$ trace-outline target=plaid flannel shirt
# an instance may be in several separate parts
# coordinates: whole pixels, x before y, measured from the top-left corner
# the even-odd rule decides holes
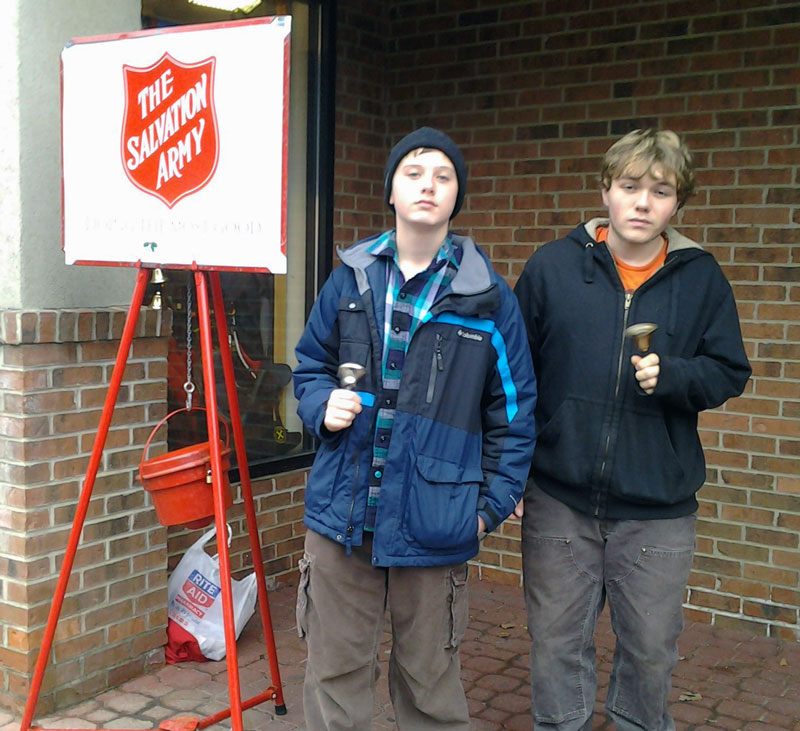
[[[387,280],[383,340],[382,371],[382,384],[385,391],[399,391],[408,346],[417,328],[429,318],[430,309],[438,294],[450,284],[459,266],[459,250],[453,244],[451,237],[447,236],[428,267],[407,282],[397,263],[397,249],[395,231],[390,229],[379,237],[368,247],[371,254],[385,258]],[[378,410],[370,478],[365,530],[374,530],[384,466],[391,438],[395,409],[383,407]]]

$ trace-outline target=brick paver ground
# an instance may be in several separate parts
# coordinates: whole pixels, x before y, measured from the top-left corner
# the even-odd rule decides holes
[[[680,644],[681,658],[674,677],[671,708],[678,730],[800,731],[800,645],[746,635],[693,623],[687,627]],[[521,589],[473,580],[470,586],[470,625],[462,647],[463,676],[475,731],[523,731],[532,729],[528,680],[528,643]],[[205,717],[229,706],[225,662],[165,666],[52,717],[35,719],[45,728],[72,729],[157,729],[162,720],[192,714]],[[301,703],[305,650],[294,629],[294,587],[284,586],[270,594],[270,605],[288,715],[276,716],[271,702],[244,712],[244,728],[259,731],[288,731],[305,729]],[[255,695],[270,685],[257,614],[238,642],[243,697]],[[614,645],[607,614],[602,615],[597,635],[600,690],[594,718],[594,730],[614,728],[603,710]],[[385,678],[390,640],[386,632],[381,650],[382,673],[378,688],[373,729],[395,729]],[[19,720],[0,709],[0,731],[19,731]],[[229,721],[208,728],[213,729],[230,728]]]

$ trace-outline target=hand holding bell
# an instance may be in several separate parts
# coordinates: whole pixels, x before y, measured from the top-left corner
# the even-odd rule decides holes
[[[338,368],[339,388],[332,391],[329,397],[323,422],[326,429],[332,433],[349,427],[362,409],[361,398],[355,391],[357,383],[364,375],[366,370],[364,366],[354,363],[343,363]]]
[[[657,325],[650,323],[639,323],[629,326],[625,331],[625,335],[633,340],[640,354],[631,355],[631,362],[635,370],[635,377],[643,391],[649,395],[653,393],[657,384],[660,373],[660,360],[658,354],[652,353],[645,355],[649,350],[652,333],[657,329]]]

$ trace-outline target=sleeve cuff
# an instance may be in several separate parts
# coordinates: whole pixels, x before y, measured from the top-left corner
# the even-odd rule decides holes
[[[483,517],[486,527],[486,533],[490,533],[502,522],[503,518],[496,513],[485,497],[481,497],[478,502],[477,509],[477,514]]]

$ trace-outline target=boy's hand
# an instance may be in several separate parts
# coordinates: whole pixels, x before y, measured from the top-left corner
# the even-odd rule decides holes
[[[657,384],[660,371],[659,356],[655,353],[651,353],[645,356],[635,355],[631,356],[631,362],[635,369],[635,376],[642,390],[649,395],[653,393]]]
[[[525,499],[521,498],[510,515],[508,517],[509,520],[518,520],[522,518],[524,513],[524,500]]]
[[[523,517],[524,509],[523,498],[519,500],[512,513],[508,516],[510,520],[517,520]],[[486,527],[486,523],[482,516],[478,515],[478,535],[480,539],[485,535]]]
[[[328,401],[323,424],[329,431],[333,432],[341,430],[350,426],[357,415],[362,411],[361,398],[356,392],[343,389],[334,389],[331,393]]]
[[[513,511],[508,517],[511,520],[517,520],[523,517],[524,509],[523,499],[519,500]],[[486,527],[486,523],[482,516],[478,515],[478,535],[480,539],[485,535]]]

